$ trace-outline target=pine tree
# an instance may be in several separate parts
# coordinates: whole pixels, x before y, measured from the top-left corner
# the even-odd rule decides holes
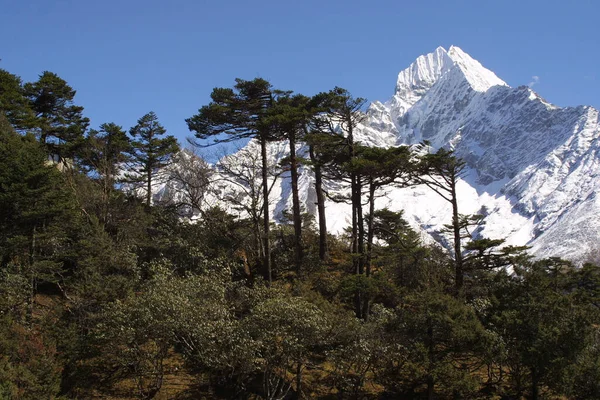
[[[309,155],[315,178],[315,190],[317,202],[318,223],[319,229],[319,257],[321,261],[325,261],[328,257],[328,253],[327,224],[325,209],[325,193],[323,189],[323,180],[321,160],[318,157],[315,148],[317,146],[313,140],[308,140],[309,150]]]
[[[418,182],[426,185],[451,204],[452,208],[452,222],[450,226],[453,238],[454,261],[455,271],[455,288],[457,293],[461,292],[464,283],[463,252],[461,240],[461,217],[459,213],[456,186],[458,181],[465,171],[466,163],[462,160],[454,155],[453,152],[443,149],[439,149],[436,153],[423,155],[420,161]]]
[[[493,291],[494,297],[493,307],[490,311],[490,326],[498,332],[506,344],[505,363],[509,370],[515,397],[521,397],[529,387],[529,398],[536,400],[541,397],[541,388],[545,386],[554,387],[560,392],[560,377],[568,368],[578,362],[580,355],[585,350],[586,336],[594,331],[593,326],[598,322],[596,309],[596,319],[589,320],[589,304],[578,296],[588,291],[582,286],[575,268],[569,262],[556,258],[528,262],[514,266],[513,274],[503,276],[504,279],[498,281]]]
[[[301,161],[296,153],[296,147],[298,142],[303,139],[306,131],[311,119],[311,113],[309,107],[309,98],[305,96],[301,95],[290,96],[288,93],[278,98],[275,106],[272,112],[271,122],[280,134],[283,139],[287,139],[289,147],[289,156],[283,161],[289,169],[291,179],[292,201],[292,218],[294,229],[294,240],[296,273],[300,273],[303,260],[302,229],[302,220],[300,203],[298,189],[298,170]]]
[[[315,179],[314,187],[315,187],[319,234],[319,257],[321,261],[325,261],[328,257],[328,241],[327,222],[325,208],[326,193],[323,187],[323,170],[325,165],[328,160],[329,148],[334,147],[338,145],[337,139],[331,136],[331,126],[326,116],[328,93],[319,93],[311,98],[307,107],[310,117],[309,123],[303,128],[305,129],[303,137],[308,146],[310,165],[313,171]]]
[[[119,126],[113,123],[105,123],[101,125],[99,130],[90,130],[86,138],[84,150],[82,152],[81,162],[93,176],[97,177],[102,189],[102,200],[104,208],[102,220],[106,220],[106,213],[110,194],[113,190],[117,176],[124,163],[129,160],[129,153],[131,149],[131,143],[125,131]]]
[[[66,190],[64,176],[55,167],[47,165],[47,157],[44,150],[32,135],[21,136],[12,130],[3,115],[0,115],[0,269],[12,265],[19,267],[21,275],[27,279],[30,292],[30,301],[34,297],[39,282],[53,282],[61,272],[65,248],[68,244],[69,224],[74,211],[71,192]]]
[[[351,191],[350,200],[352,207],[352,252],[356,255],[354,263],[356,274],[364,274],[364,230],[362,200],[362,183],[360,175],[348,166],[357,155],[357,144],[354,137],[357,126],[365,117],[361,110],[366,101],[362,98],[354,98],[347,90],[337,87],[326,94],[326,99],[324,103],[326,110],[326,114],[330,122],[330,134],[338,139],[338,146],[329,149],[335,151],[327,174],[332,178],[349,182]]]
[[[424,281],[423,276],[426,269],[422,265],[430,250],[421,243],[418,233],[410,227],[409,223],[403,218],[403,211],[397,212],[384,208],[375,211],[371,220],[371,214],[366,217],[372,224],[373,237],[378,240],[372,244],[372,252],[377,261],[377,265],[391,269],[391,274],[394,282],[398,287],[415,288]]]
[[[32,127],[35,117],[24,91],[21,78],[8,72],[0,68],[0,112],[4,114],[15,130],[23,132]]]
[[[35,114],[35,130],[40,142],[46,146],[50,155],[63,162],[66,158],[72,158],[83,143],[83,135],[89,124],[89,119],[82,116],[83,108],[72,103],[76,93],[64,80],[54,73],[46,71],[40,75],[38,81],[25,84],[24,89],[26,95]]]
[[[402,187],[408,186],[412,183],[413,167],[411,160],[411,152],[407,146],[386,148],[371,147],[355,144],[355,156],[342,165],[350,174],[354,176],[359,188],[360,194],[359,200],[362,209],[362,187],[367,187],[367,201],[369,208],[366,219],[367,225],[366,250],[363,245],[358,247],[360,260],[365,265],[357,271],[360,275],[364,272],[367,279],[371,276],[371,266],[374,235],[373,222],[373,216],[375,212],[375,198],[378,190],[388,185],[395,184]],[[367,319],[369,311],[369,300],[368,296],[363,296],[360,315]],[[359,235],[364,235],[364,226],[358,230]],[[359,244],[364,242],[364,238],[360,238]]]
[[[459,213],[457,194],[457,182],[465,174],[466,164],[463,160],[455,156],[453,152],[440,148],[436,153],[421,155],[415,178],[417,182],[426,185],[452,205],[452,219],[451,224],[445,225],[445,231],[452,237],[455,275],[455,291],[457,295],[465,295],[465,279],[469,274],[473,275],[478,273],[492,270],[510,265],[514,259],[523,256],[527,246],[501,246],[505,243],[503,239],[476,238],[472,228],[481,226],[483,217],[479,215],[464,215]],[[478,280],[474,276],[473,280]]]
[[[414,166],[410,149],[406,146],[387,148],[371,147],[356,145],[356,157],[350,161],[349,168],[357,174],[367,187],[369,212],[367,219],[367,236],[366,275],[370,276],[371,271],[370,264],[371,262],[374,233],[373,224],[374,220],[370,216],[375,215],[375,202],[377,191],[389,185],[393,185],[399,187],[406,187],[413,184]]]
[[[489,344],[491,337],[479,321],[473,308],[463,302],[444,293],[437,288],[426,288],[426,289],[407,296],[397,310],[396,318],[392,320],[388,329],[396,334],[395,346],[399,345],[406,350],[404,363],[396,361],[404,373],[395,379],[399,381],[406,380],[405,385],[414,389],[424,382],[427,387],[427,399],[432,400],[437,398],[436,391],[445,391],[447,395],[440,398],[474,398],[478,385],[476,372]]]
[[[353,257],[353,267],[355,275],[361,275],[365,273],[365,238],[362,196],[364,183],[361,176],[351,165],[353,161],[357,156],[357,144],[355,140],[355,132],[358,126],[364,119],[366,115],[360,110],[367,100],[360,98],[354,98],[347,90],[337,87],[328,92],[319,94],[324,112],[328,125],[328,131],[318,139],[323,145],[319,148],[324,151],[318,156],[322,160],[327,160],[323,165],[325,174],[328,178],[348,183],[350,184],[350,201],[352,208],[351,244]],[[364,318],[362,294],[357,290],[355,302],[357,316]],[[339,197],[336,201],[347,201],[348,197]]]
[[[269,235],[270,229],[267,145],[269,141],[277,139],[273,132],[268,120],[269,112],[274,103],[274,94],[268,81],[260,78],[248,81],[237,78],[233,89],[227,88],[215,88],[211,94],[211,103],[201,108],[197,114],[186,120],[190,131],[193,131],[198,139],[213,139],[211,144],[225,143],[248,138],[255,139],[260,143],[262,165],[261,170],[263,198],[263,262],[268,282],[272,282],[271,248]]]
[[[131,156],[134,174],[127,174],[127,180],[131,182],[145,184],[146,194],[146,203],[149,207],[152,202],[152,185],[160,169],[166,167],[170,162],[173,155],[178,152],[179,148],[175,137],[171,135],[162,138],[160,137],[166,134],[166,129],[160,124],[156,115],[154,112],[150,112],[138,120],[138,124],[131,128],[129,132],[132,138],[131,147]]]

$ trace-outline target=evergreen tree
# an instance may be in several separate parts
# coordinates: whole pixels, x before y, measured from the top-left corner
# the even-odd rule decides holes
[[[374,221],[370,216],[375,215],[375,202],[377,191],[382,188],[391,185],[398,187],[406,187],[413,184],[414,166],[410,149],[406,146],[383,148],[357,145],[357,156],[350,163],[349,168],[355,172],[365,184],[367,188],[369,212],[367,219],[367,244],[365,264],[366,264],[366,275],[370,277],[371,269],[370,264],[371,262],[374,233],[373,225]]]
[[[331,131],[331,126],[326,115],[328,94],[324,93],[320,93],[311,98],[308,106],[310,118],[309,122],[304,128],[304,139],[308,146],[310,163],[309,164],[313,171],[315,179],[315,188],[318,219],[319,235],[319,257],[321,261],[325,261],[328,257],[328,237],[325,204],[326,194],[323,187],[323,169],[328,157],[328,149],[330,145],[337,145],[330,135]]]
[[[309,107],[309,98],[305,96],[301,95],[290,96],[289,93],[279,97],[272,112],[271,122],[279,132],[283,139],[287,139],[289,147],[289,156],[284,162],[289,168],[291,180],[292,202],[292,218],[294,229],[294,247],[295,255],[294,259],[297,273],[300,273],[303,260],[302,227],[302,220],[300,203],[298,189],[298,171],[301,161],[296,153],[296,147],[299,141],[303,139],[306,131],[311,119],[311,111]]]
[[[421,244],[418,233],[414,231],[403,217],[403,212],[395,212],[385,208],[374,212],[373,217],[369,214],[367,218],[372,224],[372,234],[378,243],[373,243],[372,253],[374,258],[374,263],[382,269],[391,269],[391,274],[394,284],[402,288],[408,288],[415,289],[425,282],[425,270],[422,266],[431,250]]]
[[[24,89],[26,95],[35,114],[35,130],[40,142],[46,146],[50,155],[63,162],[67,158],[72,158],[82,144],[84,133],[89,124],[89,119],[82,116],[83,107],[75,105],[72,101],[77,93],[64,80],[54,73],[46,71],[40,75],[38,81],[25,84]]]
[[[27,98],[22,83],[21,78],[8,72],[0,68],[0,112],[4,114],[15,130],[22,132],[33,126],[35,116]]]
[[[415,177],[416,182],[426,185],[451,204],[452,214],[451,224],[445,225],[444,233],[449,233],[452,238],[455,275],[455,294],[466,295],[465,278],[471,276],[472,283],[482,278],[479,274],[488,272],[495,269],[509,266],[514,260],[525,256],[526,246],[501,246],[505,243],[503,239],[493,239],[476,237],[476,232],[482,225],[482,215],[460,215],[457,194],[457,188],[458,180],[466,173],[466,163],[455,156],[453,152],[440,148],[436,153],[421,154]]]
[[[578,281],[577,273],[571,264],[559,259],[546,259],[514,266],[514,274],[501,276],[494,288],[493,306],[490,310],[490,326],[499,333],[506,345],[506,358],[503,363],[508,366],[510,382],[515,395],[519,397],[528,392],[529,397],[535,400],[540,398],[540,391],[543,386],[553,388],[559,393],[565,389],[560,387],[562,378],[568,367],[573,365],[585,349],[587,335],[598,320],[588,320],[589,316],[586,302],[581,302],[581,292],[574,290],[572,284]]]
[[[456,187],[458,180],[464,173],[466,165],[464,161],[456,157],[453,152],[443,149],[439,149],[435,154],[427,153],[421,157],[420,168],[418,178],[418,182],[426,185],[451,204],[452,208],[452,222],[450,226],[453,239],[454,264],[455,270],[455,288],[457,293],[461,292],[464,282],[463,252],[461,238],[461,215],[459,214]]]
[[[102,202],[104,206],[104,211],[101,219],[105,222],[110,193],[114,190],[115,182],[118,174],[124,163],[129,160],[128,153],[131,148],[131,143],[125,131],[119,126],[113,123],[105,123],[100,126],[100,130],[90,130],[86,139],[84,150],[82,152],[82,157],[81,162],[93,176],[97,177],[102,189]]]
[[[56,282],[62,269],[68,246],[74,207],[70,191],[66,190],[64,177],[55,167],[47,165],[47,157],[44,151],[31,135],[21,136],[12,130],[3,115],[0,115],[0,267],[4,268],[10,265],[16,265],[20,270],[20,274],[27,279],[30,292],[30,306],[39,282]]]
[[[163,138],[160,137],[166,134],[166,129],[160,124],[156,115],[153,111],[140,118],[135,126],[130,129],[130,134],[132,138],[131,147],[131,160],[133,164],[133,174],[128,174],[127,179],[131,182],[145,184],[146,198],[146,205],[150,206],[152,202],[152,185],[156,178],[157,173],[163,168],[170,164],[172,158],[179,149],[175,136],[170,135]]]
[[[364,270],[367,280],[371,275],[372,270],[371,266],[374,234],[372,217],[375,212],[375,201],[378,190],[392,184],[397,186],[406,187],[412,183],[413,167],[411,152],[407,146],[387,148],[369,147],[355,144],[355,157],[351,159],[345,164],[345,168],[354,174],[359,185],[367,187],[367,202],[369,209],[366,218],[366,253],[364,257]],[[367,318],[369,310],[369,300],[368,296],[363,296],[362,317]],[[363,197],[361,189],[361,202]]]
[[[227,88],[215,88],[211,94],[211,103],[201,108],[197,114],[186,120],[190,131],[193,131],[198,139],[212,139],[214,143],[224,143],[247,138],[256,139],[260,144],[262,164],[261,168],[263,199],[263,262],[266,273],[267,281],[272,282],[271,249],[269,234],[270,230],[269,197],[267,147],[268,141],[277,139],[269,123],[269,111],[274,105],[274,94],[268,81],[260,78],[248,81],[237,78],[233,89]]]
[[[315,178],[315,191],[317,199],[318,227],[319,225],[319,257],[321,261],[325,261],[328,257],[327,223],[325,209],[325,194],[323,187],[322,167],[319,160],[316,155],[314,142],[309,142],[309,155],[313,169]]]
[[[365,273],[365,236],[362,194],[364,182],[358,170],[351,166],[357,156],[358,145],[355,141],[355,132],[359,123],[364,120],[365,114],[360,110],[367,100],[360,98],[354,98],[347,90],[337,87],[328,92],[319,94],[321,107],[324,111],[323,115],[328,125],[328,130],[325,135],[320,135],[317,140],[320,144],[319,148],[322,152],[318,157],[323,161],[322,165],[325,176],[331,179],[348,183],[350,187],[350,194],[349,198],[352,209],[351,244],[353,259],[353,270],[356,275],[361,275]],[[365,317],[363,313],[363,302],[361,293],[357,290],[355,302],[357,316]],[[341,196],[333,200],[340,201],[347,201],[349,197]]]
[[[354,261],[355,274],[363,274],[365,262],[363,257],[365,252],[364,239],[364,226],[362,196],[362,183],[361,176],[350,165],[357,155],[357,146],[354,135],[358,124],[364,120],[365,116],[361,109],[367,100],[360,98],[354,98],[347,90],[337,87],[326,94],[325,106],[330,125],[330,132],[339,142],[338,148],[333,148],[335,153],[328,169],[328,173],[331,178],[343,180],[349,182],[351,191],[350,200],[352,207],[352,252],[355,256]]]
[[[389,329],[396,334],[396,339],[405,351],[402,355],[405,359],[395,360],[396,365],[400,365],[403,374],[392,383],[401,392],[408,387],[417,388],[422,384],[426,385],[427,399],[432,400],[436,398],[436,390],[446,392],[444,398],[473,398],[478,388],[476,372],[489,344],[490,336],[478,319],[473,309],[460,300],[445,294],[437,288],[429,288],[410,295],[403,299],[403,304],[397,308],[396,318],[391,321]]]

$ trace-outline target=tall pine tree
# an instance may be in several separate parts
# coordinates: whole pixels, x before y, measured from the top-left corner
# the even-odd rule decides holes
[[[131,147],[131,157],[134,172],[127,175],[127,180],[134,183],[145,184],[146,196],[146,203],[149,207],[152,202],[152,185],[160,169],[166,167],[170,162],[173,155],[178,152],[179,147],[174,136],[170,135],[163,137],[166,133],[166,129],[159,123],[158,118],[154,112],[149,112],[138,120],[138,123],[130,129],[130,134],[132,138]]]
[[[260,143],[262,165],[261,170],[263,198],[263,263],[269,284],[272,280],[271,253],[270,237],[268,167],[267,152],[267,143],[277,138],[272,131],[269,119],[269,112],[274,103],[274,95],[271,84],[266,80],[259,78],[249,81],[237,78],[233,89],[227,88],[215,88],[211,94],[211,103],[201,108],[197,114],[186,120],[190,131],[193,131],[198,139],[213,139],[212,144],[229,142],[241,139],[254,138]]]
[[[113,123],[105,123],[101,125],[99,130],[90,130],[85,142],[85,147],[82,153],[81,162],[88,172],[94,176],[101,187],[102,193],[103,214],[100,218],[105,221],[110,194],[113,190],[118,173],[125,162],[129,160],[129,153],[131,150],[131,143],[129,138],[123,128]]]
[[[297,273],[300,274],[304,255],[304,251],[302,243],[302,223],[301,210],[298,185],[299,177],[298,173],[301,162],[301,158],[296,153],[296,148],[299,141],[303,139],[311,120],[311,111],[309,107],[309,98],[302,95],[296,95],[284,94],[278,98],[273,111],[272,123],[282,138],[288,140],[289,156],[283,161],[290,173],[292,196],[292,215],[294,230],[295,264]]]
[[[89,119],[83,116],[83,107],[76,105],[72,102],[77,92],[69,86],[67,82],[54,73],[45,70],[40,76],[37,82],[25,84],[24,89],[26,95],[35,114],[35,130],[40,142],[47,147],[49,154],[61,161],[73,157],[83,143],[83,136],[89,124]]]
[[[452,208],[452,222],[449,228],[452,233],[453,241],[455,276],[455,287],[457,294],[461,292],[464,284],[463,255],[461,228],[461,216],[459,213],[456,186],[459,179],[464,175],[466,164],[462,159],[456,157],[453,152],[444,149],[440,149],[435,153],[428,153],[422,156],[420,161],[418,182],[426,185],[451,204]]]
[[[33,126],[35,117],[25,93],[22,83],[21,78],[0,68],[0,112],[3,113],[14,129],[21,132],[25,131]]]

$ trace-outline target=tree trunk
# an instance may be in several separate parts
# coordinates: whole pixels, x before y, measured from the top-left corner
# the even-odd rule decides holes
[[[359,275],[365,275],[365,248],[364,244],[365,240],[364,223],[361,194],[362,192],[362,187],[360,183],[361,178],[357,175],[356,180],[356,203],[357,225],[357,235],[358,271]],[[359,296],[360,298],[358,304],[360,311],[358,317],[366,320],[367,318],[368,297],[363,291],[359,291]]]
[[[358,255],[356,261],[355,270],[359,274],[364,274],[364,223],[363,218],[361,193],[362,195],[361,178],[354,172],[350,172],[351,184],[351,200],[353,207],[353,232],[354,246],[353,253]],[[349,157],[352,161],[356,156],[355,148],[353,138],[353,128],[352,115],[347,115],[348,131],[348,135]]]
[[[357,196],[357,177],[353,172],[351,175],[351,192],[352,214],[352,255],[353,269],[356,276],[360,275],[364,272],[363,270],[361,261],[362,255],[359,251],[359,209],[358,204],[360,200],[359,196]],[[363,318],[363,292],[357,287],[354,300],[355,312],[357,318]]]
[[[147,206],[150,206],[151,204],[152,196],[151,185],[151,181],[152,175],[150,166],[148,166],[147,177],[147,193],[146,202]]]
[[[433,328],[430,326],[427,331],[428,343],[428,364],[427,387],[427,396],[428,400],[432,400],[435,398],[434,393],[434,378],[432,374],[435,359],[434,358],[434,347],[433,332]]]
[[[295,137],[293,133],[289,135],[290,155],[290,163],[291,183],[293,206],[293,220],[295,239],[295,259],[296,273],[300,276],[303,258],[302,237],[302,224],[300,208],[300,204],[298,190],[298,170],[295,145],[296,147]]]
[[[362,210],[362,206],[360,178],[355,172],[350,172],[351,188],[352,218],[352,247],[353,267],[356,275],[360,275],[364,274],[364,224]],[[348,135],[347,139],[348,143],[349,159],[353,160],[356,156],[353,138],[353,130],[352,115],[347,115],[348,131]],[[364,293],[358,288],[355,295],[355,311],[357,318],[364,318],[363,308],[364,304]]]
[[[366,275],[369,276],[371,275],[371,267],[372,255],[374,236],[373,228],[374,224],[374,218],[375,204],[374,206],[375,198],[375,185],[371,179],[369,186],[369,217],[367,223],[368,223],[367,242],[366,270]]]
[[[364,221],[361,196],[362,190],[362,186],[360,183],[360,178],[361,177],[357,176],[357,185],[356,189],[357,191],[356,195],[357,203],[357,213],[358,235],[359,272],[359,274],[365,274],[365,242]]]
[[[374,235],[373,229],[374,221],[374,212],[375,190],[375,186],[372,179],[369,184],[369,216],[367,220],[368,228],[367,237],[367,245],[365,261],[365,267],[366,277],[369,278],[372,272],[371,269],[372,255]],[[369,300],[366,295],[363,300],[363,304],[362,315],[365,320],[369,319],[368,318],[370,306]]]
[[[113,180],[111,172],[107,170],[104,177],[103,182],[103,199],[102,222],[106,225],[108,218],[108,213],[110,194],[114,186],[112,185]]]
[[[271,286],[272,282],[271,252],[270,245],[270,222],[269,213],[268,166],[267,154],[266,147],[267,143],[265,138],[261,137],[260,141],[261,147],[262,169],[261,167],[262,178],[263,200],[263,214],[264,235],[263,239],[264,253],[264,265],[267,275],[267,281],[269,286]]]
[[[534,400],[538,400],[539,396],[539,379],[538,375],[537,370],[536,368],[532,368],[531,373],[531,399]]]
[[[358,252],[358,212],[356,194],[356,176],[352,172],[351,177],[351,192],[352,214],[352,239],[351,250],[353,261],[353,267],[356,275],[360,274],[359,264],[357,256]]]
[[[299,400],[302,398],[302,393],[301,395],[302,387],[302,363],[298,361],[297,365],[296,374],[296,399]]]
[[[319,256],[321,261],[325,261],[328,256],[326,216],[325,213],[325,196],[322,187],[322,175],[321,168],[316,161],[316,159],[313,146],[309,146],[309,155],[314,166],[315,184],[315,188],[317,200],[317,206],[319,225]]]
[[[456,193],[456,181],[455,176],[451,176],[451,190],[452,218],[452,222],[454,241],[455,267],[455,289],[458,296],[463,288],[464,279],[463,270],[463,262],[462,255],[460,231],[458,207]]]
[[[358,203],[360,202],[359,195],[357,195],[358,178],[354,172],[350,172],[351,190],[352,216],[352,249],[353,267],[356,275],[361,274],[359,263],[357,256],[358,252]],[[355,151],[353,137],[353,133],[352,116],[348,114],[345,118],[348,125],[347,130],[348,134],[347,138],[348,148],[348,154],[349,160],[353,160],[355,156]],[[359,314],[358,308],[356,313]],[[356,305],[360,308],[360,304]]]
[[[260,219],[253,218],[253,235],[254,243],[256,250],[257,259],[262,261],[263,257],[263,247],[261,242],[261,238]]]

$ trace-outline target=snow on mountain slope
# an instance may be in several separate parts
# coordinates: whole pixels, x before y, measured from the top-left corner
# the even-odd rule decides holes
[[[451,148],[467,163],[468,173],[459,184],[459,211],[464,214],[477,213],[485,215],[484,236],[507,239],[508,244],[532,246],[534,254],[541,257],[558,256],[580,261],[596,251],[600,236],[600,139],[600,121],[598,111],[591,107],[559,108],[547,102],[528,87],[512,88],[459,48],[452,45],[448,51],[440,47],[432,53],[418,57],[416,61],[398,75],[394,94],[386,103],[374,101],[366,111],[367,118],[356,133],[356,139],[370,146],[389,146],[429,141],[434,149],[442,147]],[[424,187],[406,189],[389,189],[384,197],[379,199],[377,206],[404,211],[409,222],[431,238],[444,242],[438,231],[450,221],[450,206],[435,193]],[[270,196],[273,218],[280,219],[283,211],[292,207],[288,176],[281,176],[275,183]],[[329,203],[327,207],[328,229],[338,233],[350,224],[350,205]],[[306,210],[315,214],[315,197],[312,174],[307,168],[300,171],[300,196]],[[287,143],[270,144],[269,161],[275,166],[287,153]],[[330,192],[345,190],[335,182],[325,182]],[[256,155],[255,143],[250,142],[246,150]],[[299,145],[298,152],[306,151]]]
[[[492,238],[507,237],[509,244],[529,244],[537,256],[556,255],[580,261],[595,250],[600,234],[600,224],[597,220],[598,202],[595,195],[600,189],[600,161],[598,152],[600,129],[598,111],[590,107],[562,108],[551,105],[527,87],[511,88],[457,47],[451,47],[447,53],[439,47],[434,53],[420,57],[407,69],[400,73],[395,95],[386,104],[374,103],[367,112],[369,116],[364,133],[379,129],[396,136],[398,144],[411,144],[429,140],[434,148],[445,147],[454,149],[457,155],[466,161],[470,171],[459,194],[461,213],[477,212],[486,215],[483,234]],[[418,196],[412,201],[398,194],[389,205],[405,211],[412,222],[433,235],[449,219],[449,207],[442,204],[440,210],[426,209],[436,202],[427,191]]]

